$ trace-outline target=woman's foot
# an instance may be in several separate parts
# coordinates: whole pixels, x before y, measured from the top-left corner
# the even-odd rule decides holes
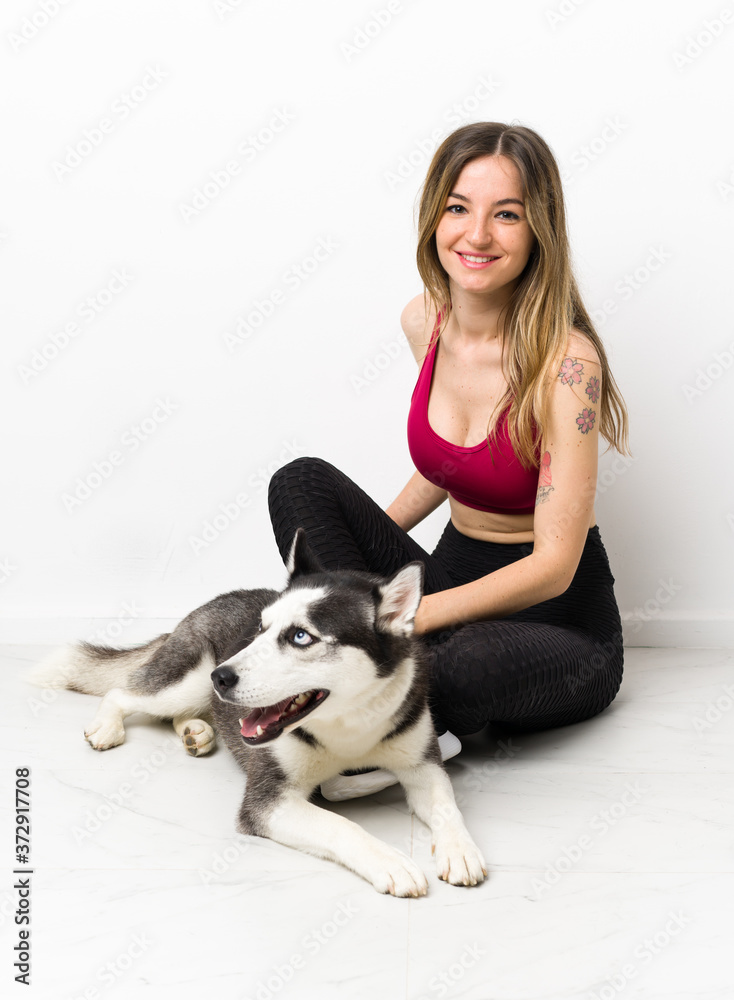
[[[392,772],[384,769],[373,769],[356,773],[346,772],[336,776],[321,784],[321,795],[329,801],[341,801],[373,794],[397,783],[397,779]],[[439,736],[438,740],[442,761],[446,761],[460,753],[462,747],[458,738],[448,730]]]

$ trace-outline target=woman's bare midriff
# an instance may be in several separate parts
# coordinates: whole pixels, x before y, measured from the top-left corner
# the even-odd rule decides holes
[[[465,506],[449,496],[452,523],[460,533],[477,540],[508,544],[534,543],[534,514],[512,515],[503,515],[479,510]],[[593,509],[590,518],[589,529],[596,524]]]

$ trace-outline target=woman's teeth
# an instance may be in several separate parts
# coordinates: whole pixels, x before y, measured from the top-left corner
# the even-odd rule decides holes
[[[481,257],[477,256],[473,256],[465,254],[460,254],[463,258],[471,262],[482,263],[488,262],[498,258],[491,256]]]

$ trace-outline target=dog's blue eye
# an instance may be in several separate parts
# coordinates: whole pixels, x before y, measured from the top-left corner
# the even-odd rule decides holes
[[[303,646],[307,646],[313,642],[312,636],[304,630],[298,629],[293,636],[293,642],[298,645]]]

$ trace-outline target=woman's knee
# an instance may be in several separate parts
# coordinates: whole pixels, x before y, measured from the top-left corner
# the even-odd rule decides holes
[[[333,465],[318,457],[306,456],[301,456],[282,466],[271,476],[269,487],[269,498],[280,492],[299,487],[316,477],[320,482],[329,479],[337,471]]]

